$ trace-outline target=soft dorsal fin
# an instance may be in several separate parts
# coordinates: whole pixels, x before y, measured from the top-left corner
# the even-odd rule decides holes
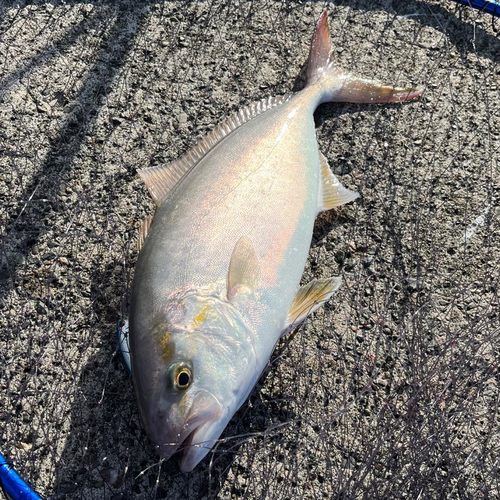
[[[252,244],[248,237],[243,236],[236,244],[231,256],[227,281],[227,297],[230,301],[240,290],[245,289],[252,291],[257,287],[260,279],[260,266],[258,257]]]
[[[287,327],[300,323],[311,313],[320,307],[341,285],[341,277],[332,277],[327,279],[314,280],[299,289],[294,299],[288,315]]]
[[[196,165],[211,149],[237,128],[264,112],[289,100],[291,95],[266,98],[242,109],[225,119],[180,158],[167,165],[151,167],[139,170],[139,174],[146,185],[155,204],[159,206],[165,201],[171,191]]]
[[[147,216],[143,221],[139,230],[138,245],[138,251],[141,251],[149,231],[151,224],[153,220],[153,216]]]
[[[322,178],[322,193],[320,211],[328,210],[347,203],[359,197],[359,194],[344,187],[337,178],[331,171],[326,159],[322,153],[319,153]]]

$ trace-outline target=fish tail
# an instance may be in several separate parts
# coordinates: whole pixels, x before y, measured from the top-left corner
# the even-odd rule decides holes
[[[332,48],[326,10],[318,20],[311,44],[307,70],[307,85],[321,84],[323,91],[320,102],[378,103],[390,103],[406,101],[420,96],[424,90],[411,87],[405,88],[396,88],[386,85],[376,80],[365,79],[353,74],[345,72],[335,65],[333,59]]]

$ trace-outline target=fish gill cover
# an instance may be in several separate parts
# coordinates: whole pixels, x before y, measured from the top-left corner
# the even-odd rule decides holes
[[[223,2],[30,2],[2,0],[0,6],[0,211],[1,228],[0,311],[0,451],[41,496],[55,499],[316,498],[491,498],[500,495],[499,308],[500,45],[497,22],[490,16],[447,1]],[[280,342],[263,377],[208,456],[191,474],[181,473],[176,458],[161,463],[141,429],[131,379],[117,351],[116,321],[126,316],[140,222],[154,210],[136,170],[173,161],[226,116],[249,103],[302,88],[309,45],[316,19],[327,9],[336,59],[343,68],[399,86],[411,84],[425,87],[424,98],[411,104],[382,106],[327,104],[316,112],[319,147],[344,185],[360,193],[359,200],[318,217],[303,282],[340,274],[344,284],[330,302]]]

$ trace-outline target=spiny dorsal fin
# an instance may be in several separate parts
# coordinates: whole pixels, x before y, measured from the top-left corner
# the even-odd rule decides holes
[[[231,256],[227,282],[227,297],[230,301],[240,290],[245,289],[252,291],[257,287],[260,279],[260,266],[258,257],[252,244],[248,237],[243,236],[236,244]]]
[[[289,326],[297,324],[304,320],[308,315],[320,307],[341,285],[341,277],[332,277],[327,279],[314,280],[299,289],[294,299],[290,309],[287,322]]]
[[[322,153],[320,153],[320,161],[322,176],[322,206],[320,207],[320,211],[332,209],[333,208],[345,204],[358,198],[359,194],[344,187],[337,178],[331,171],[326,159]]]
[[[151,224],[153,220],[153,216],[147,216],[142,223],[140,229],[139,228],[138,247],[138,248],[139,253],[143,246],[149,231]]]
[[[168,165],[151,167],[138,171],[140,176],[146,185],[155,204],[159,206],[165,201],[171,191],[196,165],[211,149],[237,128],[264,112],[289,100],[291,95],[267,98],[252,104],[240,110],[224,120],[181,157]]]

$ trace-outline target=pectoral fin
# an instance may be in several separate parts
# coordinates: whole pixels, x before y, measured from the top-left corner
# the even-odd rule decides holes
[[[239,292],[243,290],[253,291],[258,284],[260,277],[260,266],[258,258],[254,248],[248,237],[244,236],[236,244],[231,256],[227,282],[227,297],[230,301]]]
[[[288,323],[287,327],[300,323],[311,313],[317,309],[340,287],[341,281],[341,277],[333,277],[326,279],[314,280],[300,288],[295,297],[289,312],[288,319]]]
[[[320,163],[322,175],[322,206],[320,207],[320,211],[332,209],[333,208],[347,203],[357,198],[359,194],[344,187],[337,178],[331,171],[326,159],[322,153],[320,153]]]
[[[150,228],[153,218],[153,216],[147,216],[144,220],[139,230],[138,245],[138,250],[139,252],[142,248],[144,244]]]

